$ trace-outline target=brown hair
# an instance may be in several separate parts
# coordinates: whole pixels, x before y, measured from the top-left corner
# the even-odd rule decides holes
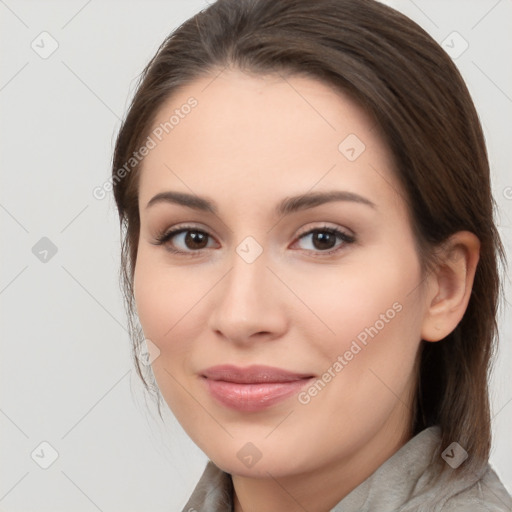
[[[498,263],[504,260],[504,252],[493,218],[495,205],[491,193],[489,166],[482,129],[469,93],[460,74],[450,58],[422,28],[400,13],[373,0],[220,0],[185,22],[164,41],[141,75],[137,90],[118,136],[113,161],[114,194],[120,217],[122,236],[122,261],[121,274],[134,344],[141,339],[141,330],[135,326],[133,283],[140,224],[138,205],[138,177],[140,165],[135,164],[124,178],[119,180],[119,171],[146,139],[157,111],[173,92],[200,77],[230,67],[257,74],[288,73],[312,77],[350,94],[359,105],[372,114],[394,157],[395,171],[402,186],[409,209],[424,272],[435,263],[435,249],[452,234],[461,230],[473,231],[482,244],[471,297],[463,319],[451,334],[437,344],[422,341],[413,422],[414,434],[431,425],[439,425],[442,433],[441,450],[456,440],[468,453],[470,458],[457,471],[480,471],[488,461],[491,438],[488,378],[497,330],[496,319],[500,287]],[[149,390],[138,360],[134,357],[138,373]]]

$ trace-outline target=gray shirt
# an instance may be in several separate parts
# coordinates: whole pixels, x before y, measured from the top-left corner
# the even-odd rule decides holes
[[[429,485],[433,476],[431,461],[440,443],[440,428],[435,426],[424,430],[411,439],[386,461],[369,477],[339,502],[330,512],[491,512],[512,512],[512,499],[494,471],[489,464],[481,473],[460,478],[453,482],[446,483],[447,474],[434,485]],[[230,475],[222,471],[210,461],[185,507],[182,512],[233,512],[233,485]]]

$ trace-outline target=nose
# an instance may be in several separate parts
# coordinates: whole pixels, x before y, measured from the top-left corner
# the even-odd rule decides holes
[[[209,318],[209,328],[214,331],[216,335],[239,345],[251,344],[258,340],[270,340],[280,337],[286,331],[287,325],[286,309],[282,298],[286,290],[282,283],[268,267],[268,262],[264,252],[254,261],[250,264],[236,253],[233,255],[231,268],[215,289],[216,293],[212,296],[213,306],[213,311]]]

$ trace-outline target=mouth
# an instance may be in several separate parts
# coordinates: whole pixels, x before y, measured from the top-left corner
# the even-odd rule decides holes
[[[315,376],[310,374],[292,372],[280,368],[257,365],[244,368],[228,365],[222,365],[209,368],[201,372],[200,376],[212,397],[220,404],[229,408],[247,412],[262,410],[286,399],[300,391],[300,389],[310,383]]]

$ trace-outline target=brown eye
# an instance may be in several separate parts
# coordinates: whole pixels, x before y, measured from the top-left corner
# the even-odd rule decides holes
[[[156,245],[164,245],[167,250],[173,253],[185,256],[200,256],[203,250],[208,248],[208,240],[214,238],[206,232],[198,229],[192,226],[183,226],[160,234],[153,243]],[[313,229],[303,234],[299,237],[299,241],[304,240],[310,237],[312,247],[303,249],[317,256],[326,256],[343,249],[345,245],[355,242],[355,237],[344,232],[338,229],[325,226],[327,227]]]
[[[324,228],[317,228],[309,231],[299,237],[299,240],[303,240],[309,237],[311,241],[312,248],[306,248],[305,250],[316,252],[328,254],[336,252],[342,248],[347,244],[355,242],[355,237],[339,230],[335,228],[326,227]],[[340,241],[340,242],[336,248],[336,241]]]
[[[166,249],[174,253],[178,253],[188,255],[195,255],[193,254],[207,248],[209,238],[212,238],[208,233],[193,227],[185,227],[187,226],[168,231],[163,233],[156,238],[155,245],[165,245]]]
[[[327,250],[332,248],[336,245],[337,238],[335,234],[328,232],[320,232],[322,231],[313,233],[312,238],[312,242],[316,249],[323,250]]]
[[[206,233],[198,231],[192,231],[190,230],[185,232],[186,234],[183,240],[186,247],[193,250],[201,249],[205,248],[207,244],[208,236]]]

